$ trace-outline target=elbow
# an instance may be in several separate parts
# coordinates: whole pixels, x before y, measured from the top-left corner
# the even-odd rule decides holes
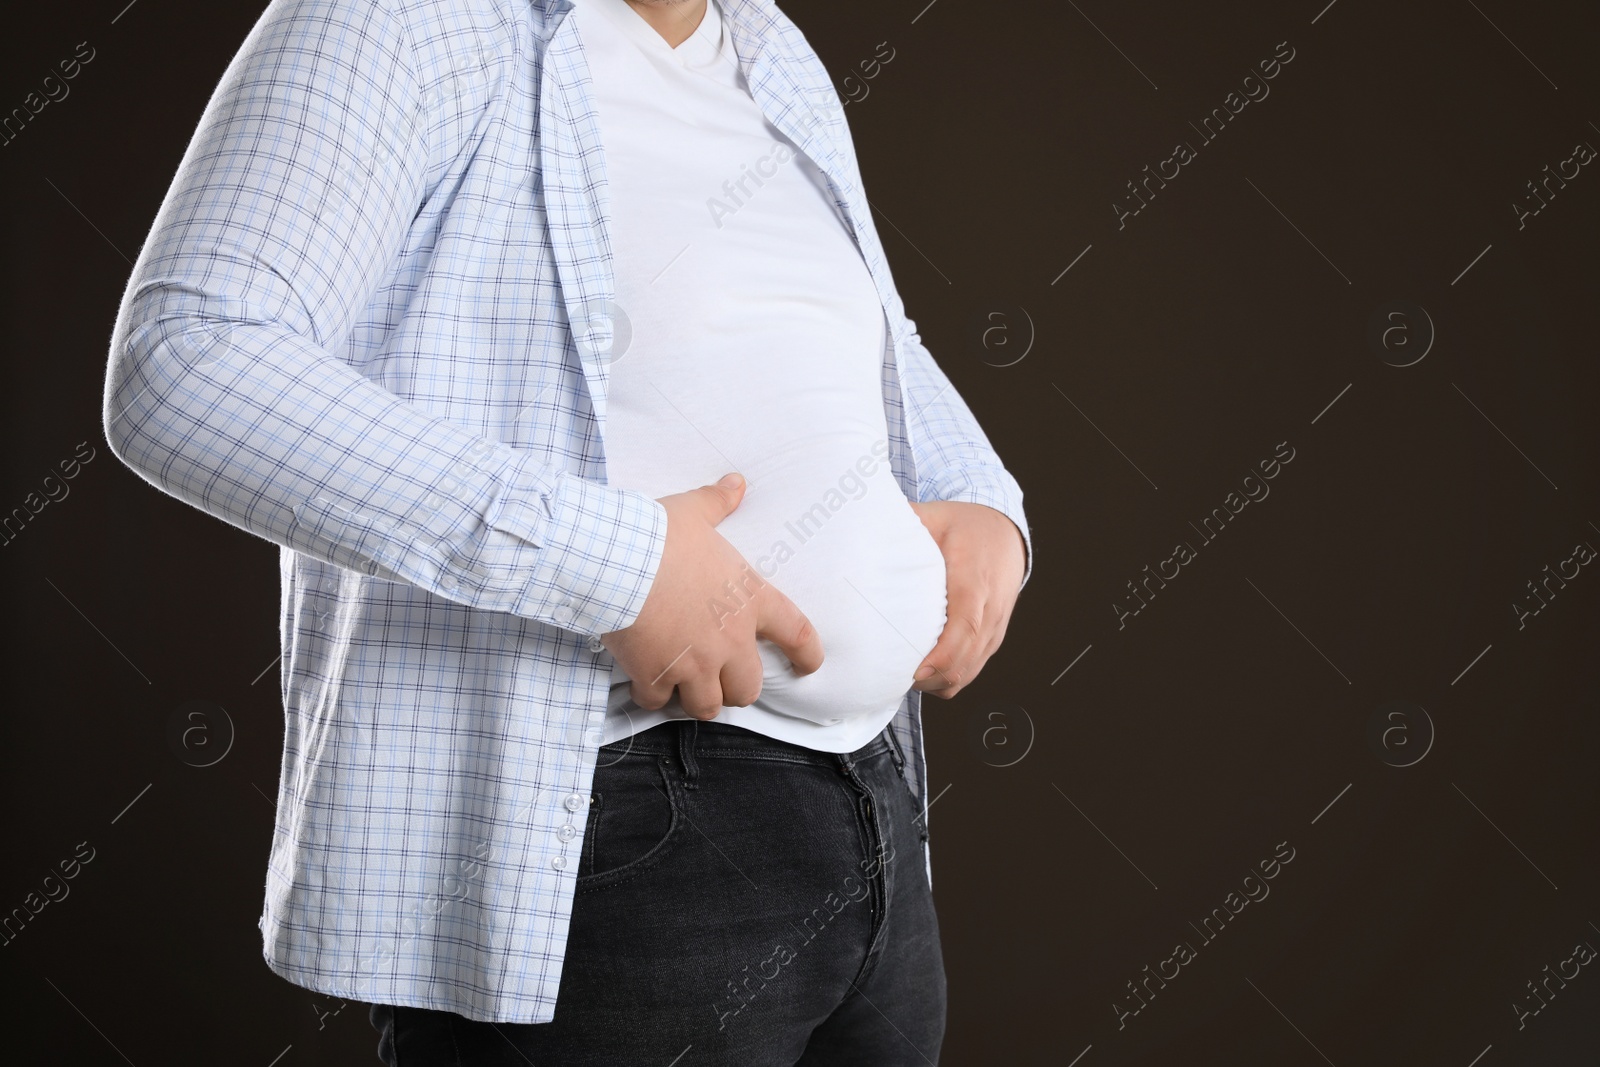
[[[139,466],[134,445],[137,428],[129,417],[128,396],[117,389],[118,371],[114,366],[108,372],[102,407],[102,431],[111,453],[125,465],[137,470]]]
[[[124,309],[113,330],[102,400],[102,432],[113,455],[126,465],[135,466],[131,458],[131,443],[136,430],[132,424],[130,399],[136,396],[137,388],[131,388],[140,376],[136,360],[129,358],[132,347],[127,342],[131,327]]]
[[[142,464],[149,465],[152,443],[163,436],[162,427],[176,418],[181,423],[187,396],[192,393],[184,379],[218,360],[225,350],[231,320],[226,309],[212,307],[221,297],[189,282],[165,276],[151,277],[146,271],[131,280],[112,332],[102,410],[103,429],[114,456],[144,474]]]
[[[244,299],[225,292],[211,292],[184,277],[136,276],[125,295],[111,335],[102,403],[102,427],[109,449],[118,460],[156,488],[203,508],[207,487],[223,461],[221,440],[237,421],[237,408],[229,403],[229,393],[239,387],[238,377],[227,372],[249,364],[229,357],[239,354],[238,335],[256,321]]]
[[[217,514],[211,498],[220,483],[245,476],[235,468],[241,436],[250,433],[249,417],[260,413],[245,397],[251,390],[246,378],[253,364],[245,357],[239,338],[253,324],[231,308],[211,308],[193,297],[193,289],[172,283],[152,283],[136,291],[120,310],[111,340],[102,405],[102,428],[111,453],[147,483],[202,510]]]
[[[185,398],[194,392],[183,380],[213,354],[204,340],[211,331],[201,315],[189,310],[163,309],[158,301],[137,296],[123,307],[112,334],[102,405],[102,428],[110,450],[121,462],[159,486],[159,476],[174,452],[181,452],[189,414],[184,411]]]
[[[152,416],[156,377],[152,346],[146,343],[156,324],[155,318],[142,319],[125,306],[113,331],[102,401],[102,431],[112,454],[123,463],[141,474],[145,473],[141,461],[142,452],[137,444],[143,435],[140,427]]]

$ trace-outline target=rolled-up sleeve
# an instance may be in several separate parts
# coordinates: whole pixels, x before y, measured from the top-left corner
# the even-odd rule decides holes
[[[122,461],[164,492],[274,543],[381,579],[412,583],[442,597],[594,635],[619,629],[635,620],[650,589],[665,544],[666,510],[648,495],[586,479],[422,409],[332,354],[385,288],[424,197],[429,165],[427,112],[416,58],[404,25],[386,4],[363,0],[274,0],[233,60],[203,114],[128,283],[113,333],[102,415],[108,443]]]

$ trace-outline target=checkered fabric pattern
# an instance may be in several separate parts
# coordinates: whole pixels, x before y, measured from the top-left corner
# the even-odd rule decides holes
[[[541,1022],[553,1019],[609,673],[595,638],[635,619],[659,565],[667,522],[658,501],[607,485],[603,440],[613,288],[603,152],[571,0],[273,0],[228,68],[207,106],[130,278],[113,335],[103,415],[114,453],[159,489],[280,546],[285,743],[262,925],[266,963],[283,977],[326,995],[455,1011],[476,1021]],[[767,0],[724,0],[727,27],[761,110],[823,169],[875,282],[889,323],[883,382],[894,472],[910,500],[969,500],[1001,509],[1027,534],[1018,487],[906,318],[870,216],[843,111],[825,69],[795,25]],[[927,808],[918,693],[910,690],[893,723],[923,810]]]

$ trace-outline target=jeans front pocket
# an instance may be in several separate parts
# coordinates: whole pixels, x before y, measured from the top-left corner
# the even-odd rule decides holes
[[[588,816],[584,845],[575,890],[582,893],[610,887],[652,868],[670,853],[678,842],[683,824],[681,787],[671,770],[669,757],[634,751],[610,764],[596,768],[591,792],[593,799]]]

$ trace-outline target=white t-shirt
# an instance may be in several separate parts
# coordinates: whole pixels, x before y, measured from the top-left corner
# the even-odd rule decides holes
[[[763,689],[756,705],[723,709],[717,720],[822,751],[845,752],[864,745],[889,722],[946,622],[944,558],[890,471],[881,379],[887,324],[873,281],[817,166],[765,119],[752,98],[713,0],[696,32],[675,50],[624,0],[578,0],[575,10],[592,81],[607,169],[617,296],[606,435],[610,483],[659,497],[692,489],[739,470],[748,482],[743,503],[718,529],[763,576],[790,597],[813,622],[825,648],[825,664],[801,679],[778,647],[762,639]],[[631,701],[628,678],[613,661],[613,684],[602,737],[608,743],[684,713],[675,698],[659,712],[644,711]],[[706,612],[726,615],[740,610],[744,595],[736,589]]]

